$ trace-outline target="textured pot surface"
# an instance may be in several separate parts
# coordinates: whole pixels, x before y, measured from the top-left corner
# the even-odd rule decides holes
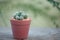
[[[19,20],[11,19],[10,22],[11,22],[12,30],[14,38],[27,38],[28,36],[29,30],[31,19],[27,19]]]

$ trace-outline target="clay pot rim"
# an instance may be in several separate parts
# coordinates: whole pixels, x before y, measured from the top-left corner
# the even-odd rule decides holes
[[[31,18],[29,18],[21,20],[17,20],[12,17],[10,20],[17,21],[31,21]]]

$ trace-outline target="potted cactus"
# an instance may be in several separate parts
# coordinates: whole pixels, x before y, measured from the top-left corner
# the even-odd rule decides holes
[[[19,13],[15,13],[17,14],[13,16],[10,21],[11,23],[12,29],[13,37],[17,39],[27,39],[29,31],[30,24],[31,20],[31,18],[28,18],[28,17],[25,13],[21,12],[17,12]]]

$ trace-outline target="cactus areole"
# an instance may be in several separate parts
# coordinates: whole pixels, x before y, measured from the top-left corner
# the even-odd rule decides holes
[[[14,38],[19,39],[27,39],[28,37],[29,30],[30,26],[31,18],[27,18],[27,15],[26,14],[22,12],[18,12],[17,14],[16,12],[16,16],[15,14],[11,20],[10,19],[11,25],[13,36]]]

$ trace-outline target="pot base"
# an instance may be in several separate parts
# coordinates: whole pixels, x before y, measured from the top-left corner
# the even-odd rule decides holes
[[[27,38],[18,38],[20,39],[16,38],[14,39],[19,40],[27,40]]]

